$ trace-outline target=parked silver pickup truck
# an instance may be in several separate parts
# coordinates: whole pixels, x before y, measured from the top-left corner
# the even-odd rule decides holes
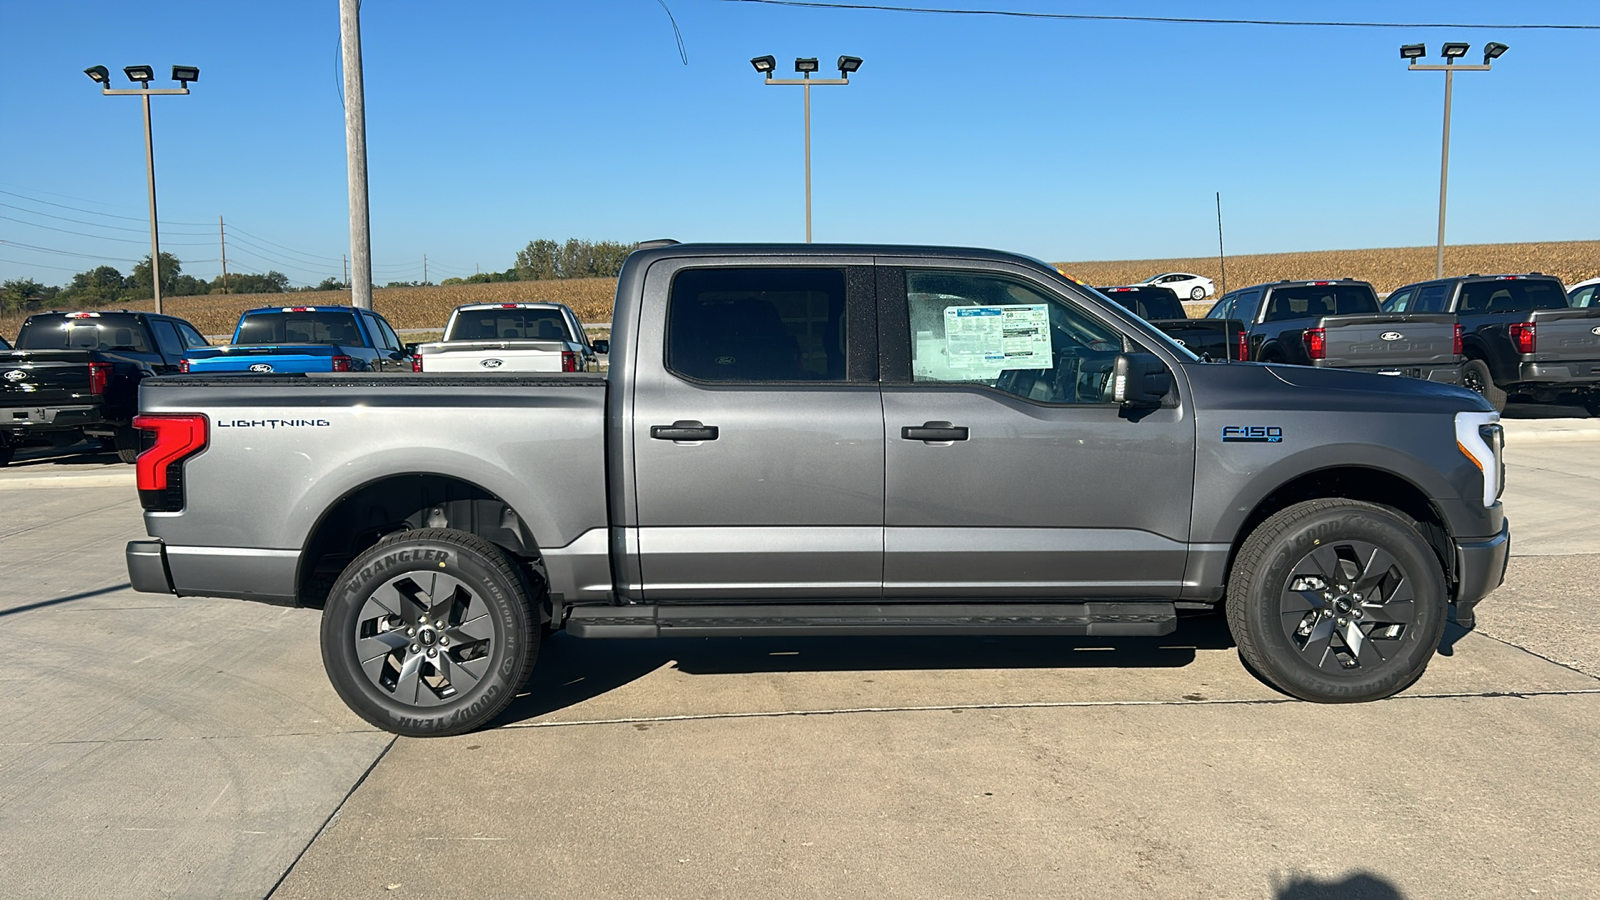
[[[880,246],[668,245],[635,251],[619,277],[610,373],[539,376],[173,376],[145,382],[139,426],[154,433],[136,473],[150,538],[127,546],[128,572],[137,590],[322,607],[322,653],[330,681],[353,710],[380,727],[406,735],[454,734],[488,724],[524,685],[543,633],[561,627],[579,638],[736,635],[941,634],[1164,635],[1181,614],[1224,609],[1243,658],[1269,682],[1300,698],[1331,702],[1373,700],[1402,690],[1420,677],[1443,633],[1449,604],[1462,624],[1502,579],[1508,551],[1498,417],[1476,393],[1424,381],[1282,365],[1205,363],[1127,310],[1030,259],[991,251]]]
[[[464,304],[451,312],[441,341],[419,344],[413,356],[416,372],[451,373],[490,371],[505,373],[592,371],[598,369],[597,354],[607,352],[607,342],[602,340],[592,346],[575,314],[566,305],[555,303]]]

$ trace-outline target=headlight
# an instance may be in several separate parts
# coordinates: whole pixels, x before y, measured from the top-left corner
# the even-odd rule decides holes
[[[1504,482],[1503,450],[1504,440],[1499,414],[1492,412],[1461,412],[1456,414],[1455,425],[1457,448],[1481,471],[1483,478],[1483,503],[1486,508],[1491,507],[1497,502],[1503,490]]]

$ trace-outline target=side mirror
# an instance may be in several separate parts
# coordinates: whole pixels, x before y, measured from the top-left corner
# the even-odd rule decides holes
[[[404,353],[409,356],[414,356],[417,354],[419,345],[418,343],[407,343],[403,345]]]
[[[591,346],[595,353],[604,355],[609,353],[609,340],[605,339],[600,339],[592,342]]]
[[[1123,353],[1115,358],[1112,376],[1112,399],[1123,406],[1150,408],[1159,406],[1171,389],[1172,377],[1166,366],[1158,357],[1148,353]]]

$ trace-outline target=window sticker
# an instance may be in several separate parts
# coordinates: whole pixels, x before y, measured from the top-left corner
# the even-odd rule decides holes
[[[1048,369],[1054,367],[1047,304],[994,306],[951,306],[944,309],[947,364],[949,368],[996,375],[1001,371],[1017,369]]]

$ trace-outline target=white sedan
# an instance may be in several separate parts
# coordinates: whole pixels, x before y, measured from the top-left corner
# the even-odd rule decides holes
[[[1586,308],[1600,306],[1600,282],[1600,278],[1595,278],[1577,283],[1569,288],[1568,298],[1569,306],[1577,308]]]
[[[1211,279],[1191,273],[1178,272],[1161,274],[1145,280],[1142,284],[1156,285],[1170,289],[1181,298],[1198,301],[1214,295],[1215,291],[1214,283]]]

